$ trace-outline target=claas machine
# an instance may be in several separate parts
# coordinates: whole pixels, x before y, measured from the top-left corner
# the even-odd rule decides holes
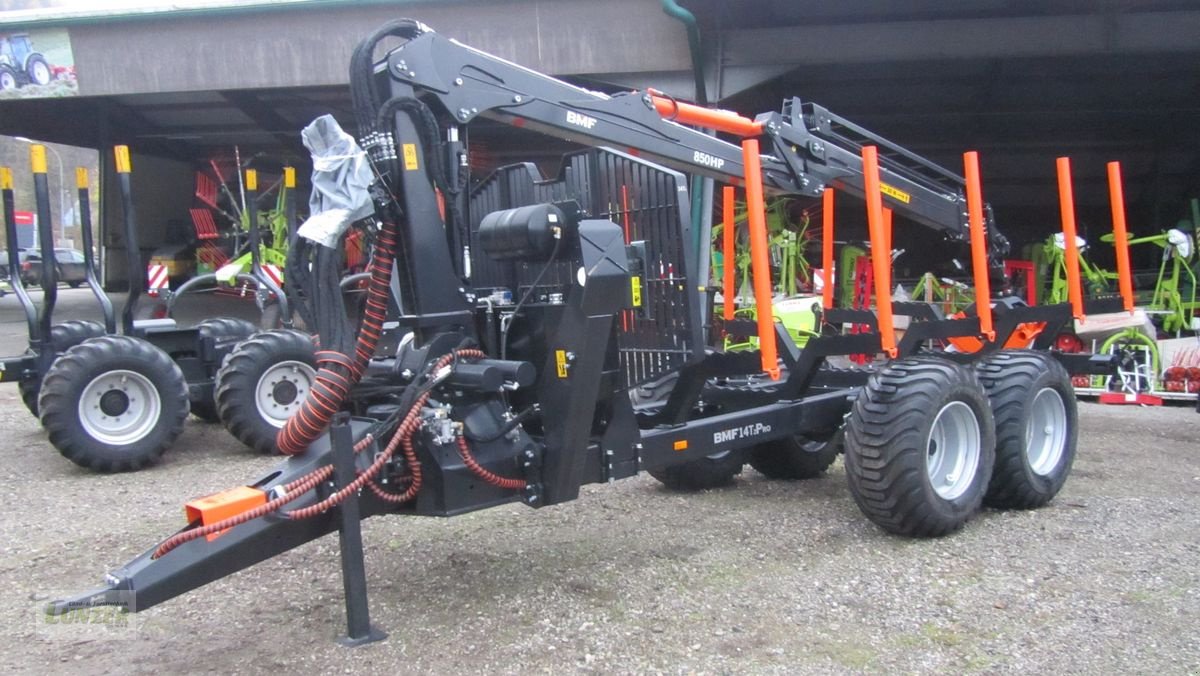
[[[377,174],[372,193],[378,230],[363,318],[356,331],[347,325],[338,292],[339,251],[301,239],[291,254],[288,283],[299,285],[320,339],[317,377],[303,405],[279,433],[278,446],[292,456],[255,482],[187,504],[187,526],[107,576],[104,588],[51,603],[52,614],[109,603],[141,611],[336,530],[341,534],[350,641],[377,638],[367,616],[359,520],[374,515],[451,516],[517,501],[537,509],[577,499],[583,484],[610,482],[646,471],[673,488],[699,488],[727,481],[748,462],[771,478],[798,479],[819,475],[843,452],[851,494],[866,516],[889,533],[936,537],[959,529],[982,505],[1031,509],[1052,500],[1066,479],[1075,453],[1077,415],[1069,374],[1109,371],[1111,358],[1051,352],[1053,338],[1074,313],[1070,304],[1031,307],[990,293],[989,277],[1008,247],[981,198],[973,154],[963,178],[812,104],[793,98],[756,119],[693,106],[651,90],[609,96],[580,88],[468,47],[409,19],[387,24],[358,45],[350,71],[358,140]],[[977,296],[976,311],[950,318],[927,304],[890,302],[890,256],[873,255],[877,310],[846,310],[818,303],[824,333],[799,347],[772,318],[763,208],[764,194],[831,200],[834,191],[866,201],[873,251],[891,251],[886,212],[972,246]],[[710,255],[708,237],[693,232],[686,172],[744,189],[748,212],[757,319],[735,330],[758,337],[759,350],[716,350],[726,323],[716,316],[702,266]],[[507,166],[468,189],[467,131],[480,118],[551,134],[587,147],[568,156],[558,177],[544,180],[530,164]],[[883,355],[860,369],[838,356]],[[374,52],[385,37],[403,41],[379,60]],[[903,337],[893,329],[894,315],[911,317]],[[866,327],[853,335],[841,333],[843,323]]]

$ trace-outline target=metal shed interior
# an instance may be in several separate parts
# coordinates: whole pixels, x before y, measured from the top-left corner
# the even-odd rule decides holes
[[[1005,232],[1018,242],[1041,238],[1058,226],[1053,160],[1068,155],[1074,159],[1077,207],[1084,235],[1109,228],[1105,161],[1123,162],[1130,227],[1142,234],[1174,226],[1187,212],[1187,200],[1200,194],[1200,8],[1186,0],[1077,2],[1070,0],[936,0],[839,2],[835,0],[688,0],[683,3],[699,20],[709,96],[722,107],[750,115],[777,108],[785,96],[814,101],[951,168],[960,168],[962,150],[981,152],[986,193]],[[0,101],[0,133],[101,149],[120,142],[133,146],[140,211],[149,247],[179,236],[166,223],[183,219],[191,198],[193,167],[237,145],[243,157],[260,155],[264,167],[294,162],[304,174],[307,157],[297,132],[316,115],[331,113],[349,127],[351,119],[346,71],[350,51],[358,39],[386,19],[410,15],[475,47],[596,89],[658,87],[686,100],[694,95],[685,26],[665,15],[657,1],[466,0],[453,2],[336,2],[308,1],[101,16],[84,11],[0,14],[0,33],[14,25],[66,27],[78,65],[79,97]],[[472,135],[489,166],[529,157],[530,139],[510,130],[484,126]],[[534,150],[542,159],[557,156],[568,146],[551,142]],[[105,229],[104,244],[119,250],[121,244]]]

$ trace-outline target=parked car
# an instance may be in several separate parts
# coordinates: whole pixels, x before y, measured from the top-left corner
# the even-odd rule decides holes
[[[9,279],[8,260],[8,254],[7,250],[0,250],[0,279]],[[20,263],[24,263],[29,251],[28,249],[18,249],[18,258]]]
[[[86,282],[86,270],[83,253],[77,250],[61,248],[55,250],[55,256],[57,260],[58,279],[59,283],[65,283],[72,288],[77,288]],[[21,265],[21,273],[22,281],[27,285],[36,285],[40,283],[42,264],[40,251],[26,251],[24,259]]]

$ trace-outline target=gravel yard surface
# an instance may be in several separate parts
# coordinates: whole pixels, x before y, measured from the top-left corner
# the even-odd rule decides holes
[[[86,472],[58,456],[10,386],[0,388],[0,491],[7,505],[0,523],[0,610],[6,617],[0,669],[17,672],[148,673],[351,673],[927,673],[1194,673],[1200,669],[1200,543],[1200,416],[1189,407],[1150,409],[1081,405],[1080,453],[1065,489],[1049,507],[1029,512],[984,511],[957,535],[923,542],[887,535],[863,518],[849,495],[840,461],[821,479],[793,483],[769,481],[748,467],[731,488],[688,495],[668,492],[646,475],[607,486],[587,486],[578,502],[540,510],[513,505],[446,520],[377,518],[363,524],[373,620],[390,635],[386,642],[349,650],[333,643],[344,628],[336,537],[325,538],[133,617],[134,627],[97,638],[44,626],[39,609],[46,599],[95,587],[103,575],[181,527],[183,501],[250,481],[277,461],[249,453],[218,426],[192,420],[162,464],[139,473],[103,476]],[[1,336],[20,335],[10,297],[3,300]]]

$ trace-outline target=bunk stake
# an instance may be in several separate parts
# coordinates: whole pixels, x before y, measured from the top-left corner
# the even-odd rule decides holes
[[[116,333],[115,315],[111,301],[100,284],[94,254],[94,240],[92,232],[92,224],[89,193],[89,179],[87,169],[83,167],[77,167],[76,172],[80,219],[80,233],[82,240],[86,280],[88,285],[101,307],[106,333],[111,335]]]
[[[1114,241],[1118,274],[1119,289],[1123,300],[1123,305],[1125,310],[1132,313],[1134,309],[1134,302],[1128,244],[1128,235],[1126,225],[1122,180],[1119,161],[1107,163],[1107,172],[1108,176],[1113,223]]]
[[[876,299],[877,319],[882,350],[892,359],[897,355],[897,351],[893,320],[892,301],[890,286],[890,271],[891,259],[883,211],[879,174],[877,148],[873,146],[863,146],[862,151],[865,196],[868,215],[868,222],[872,252],[870,257],[872,264]]]
[[[723,205],[722,255],[723,259],[723,293],[724,305],[723,316],[726,321],[733,321],[735,314],[735,245],[735,189],[731,186],[725,186],[722,193]]]
[[[1060,156],[1057,160],[1057,169],[1062,227],[1064,238],[1066,271],[1068,280],[1068,293],[1073,315],[1076,320],[1084,320],[1082,293],[1079,265],[1079,251],[1076,239],[1076,228],[1070,162],[1070,158]]]
[[[762,370],[769,374],[772,380],[779,380],[780,370],[777,361],[777,352],[771,289],[770,265],[763,195],[763,190],[758,139],[743,139],[742,146],[745,169],[745,186],[751,249],[751,262]]]
[[[966,183],[970,243],[976,298],[976,307],[981,332],[988,342],[994,341],[996,333],[993,329],[989,273],[986,246],[986,239],[983,215],[983,205],[978,157],[978,152],[972,151],[964,154],[964,175]]]
[[[339,538],[347,627],[347,635],[338,640],[340,645],[352,647],[386,639],[386,634],[370,625],[366,577],[360,518],[360,507],[357,493],[352,492],[338,507],[340,515]],[[334,482],[339,489],[356,480],[354,443],[347,413],[339,413],[331,425],[330,437],[333,454]]]
[[[834,190],[826,187],[823,192],[822,238],[822,267],[824,277],[822,295],[822,303],[825,310],[832,309],[833,305],[834,275],[833,264],[834,252]]]

